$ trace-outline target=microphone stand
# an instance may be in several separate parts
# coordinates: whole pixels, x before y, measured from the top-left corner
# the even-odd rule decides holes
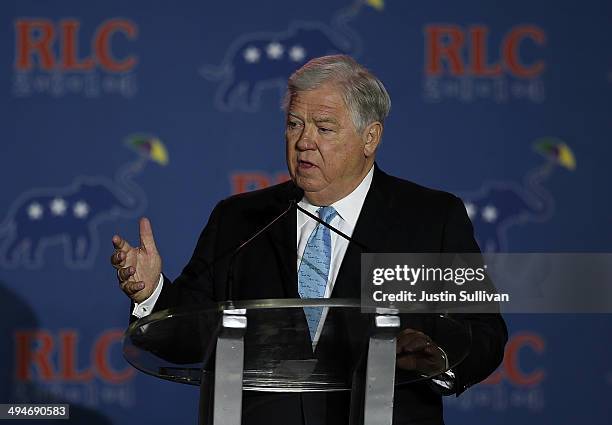
[[[231,255],[228,266],[228,273],[226,283],[226,299],[230,306],[233,306],[233,294],[234,272],[234,263],[237,257],[237,254],[247,245],[263,233],[280,219],[290,212],[297,203],[295,199],[290,200],[288,208],[270,222],[265,226],[236,248]]]
[[[296,198],[289,200],[289,206],[283,212],[237,247],[232,253],[228,266],[228,272],[226,282],[226,299],[231,309],[233,305],[234,265],[236,259],[240,251],[246,246],[263,233],[279,220],[287,214],[295,207],[300,211],[317,222],[323,225],[350,242],[351,242],[358,246],[363,251],[368,251],[367,247],[341,231],[322,220],[318,217],[300,206],[298,203]]]
[[[326,227],[350,242],[354,243],[358,246],[364,251],[368,251],[368,248],[366,246],[347,235],[338,229],[332,226],[326,222],[310,212],[300,206],[296,203],[297,210],[298,209],[309,217]]]

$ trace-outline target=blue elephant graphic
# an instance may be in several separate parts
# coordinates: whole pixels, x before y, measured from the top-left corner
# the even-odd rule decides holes
[[[72,268],[83,268],[91,266],[97,253],[98,243],[97,225],[103,221],[121,217],[130,218],[143,213],[146,207],[146,197],[141,188],[131,178],[143,168],[147,158],[142,158],[136,162],[128,165],[119,170],[115,181],[102,177],[77,177],[70,186],[59,188],[40,188],[30,190],[24,193],[13,203],[0,227],[0,261],[3,266],[9,268],[22,265],[29,268],[41,267],[45,248],[52,245],[63,245],[66,266]]]
[[[290,74],[310,59],[327,54],[342,53],[358,56],[361,51],[361,39],[349,26],[349,22],[355,18],[365,4],[377,9],[382,9],[382,2],[373,0],[358,0],[349,7],[339,12],[332,21],[331,26],[320,23],[298,22],[291,23],[287,31],[276,33],[258,33],[243,35],[231,44],[221,66],[207,65],[200,70],[201,75],[209,81],[221,82],[216,92],[215,104],[218,109],[224,111],[239,109],[252,112],[258,109],[262,92],[267,89],[276,88],[282,93]]]
[[[530,222],[544,222],[552,216],[555,204],[552,195],[544,188],[543,184],[551,175],[555,168],[561,166],[571,170],[575,166],[573,156],[567,145],[558,139],[550,138],[537,139],[534,145],[535,149],[545,156],[546,162],[528,173],[525,177],[522,185],[512,182],[486,182],[478,191],[458,194],[463,200],[468,214],[473,223],[476,237],[482,250],[487,253],[506,252],[508,248],[507,237],[507,232],[510,227]]]

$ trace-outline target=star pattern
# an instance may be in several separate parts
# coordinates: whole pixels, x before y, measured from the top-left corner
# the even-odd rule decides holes
[[[86,202],[81,200],[81,201],[76,202],[73,207],[73,211],[74,215],[78,218],[85,218],[89,213],[89,206]]]
[[[294,45],[296,46],[292,46],[288,53],[292,61],[296,62],[300,62],[305,58],[306,54],[306,52],[304,48],[298,45]]]
[[[490,223],[491,223],[495,222],[498,216],[498,212],[496,208],[492,205],[488,205],[483,208],[483,209],[481,214],[484,221]]]
[[[65,216],[70,207],[68,202],[64,199],[60,197],[55,197],[47,204],[45,201],[51,216],[57,216],[55,217]],[[26,208],[26,214],[30,220],[41,220],[44,215],[45,209],[40,201],[32,201]],[[88,217],[91,211],[90,205],[85,200],[79,200],[73,204],[71,208],[73,216],[80,219],[84,219]]]
[[[51,210],[52,215],[57,216],[62,216],[65,214],[67,207],[65,200],[61,198],[54,198],[51,202],[49,206],[50,212]]]
[[[261,54],[259,49],[253,46],[250,46],[245,49],[243,56],[244,58],[247,63],[255,63],[259,61]]]
[[[281,58],[284,52],[284,48],[283,47],[280,43],[276,42],[271,42],[273,43],[268,44],[266,48],[267,57],[273,60],[277,60]]]
[[[33,202],[28,206],[27,211],[28,217],[32,220],[38,220],[42,218],[43,214],[43,209],[39,202]]]

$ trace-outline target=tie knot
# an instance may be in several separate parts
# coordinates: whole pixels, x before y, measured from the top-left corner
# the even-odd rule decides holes
[[[334,207],[330,206],[326,206],[328,207],[323,207],[319,208],[318,213],[319,217],[324,221],[329,224],[332,219],[337,215],[337,212]]]

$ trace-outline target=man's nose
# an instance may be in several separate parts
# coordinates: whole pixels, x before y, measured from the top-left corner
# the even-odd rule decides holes
[[[306,127],[300,136],[296,145],[297,149],[302,151],[314,149],[316,145],[314,135],[314,129]]]

